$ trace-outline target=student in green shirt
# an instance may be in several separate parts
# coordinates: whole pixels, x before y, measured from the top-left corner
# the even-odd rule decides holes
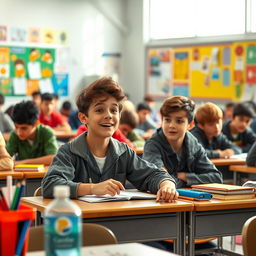
[[[50,165],[54,156],[57,151],[57,143],[56,138],[51,128],[43,125],[39,123],[38,118],[39,114],[39,110],[35,103],[31,101],[23,101],[20,103],[16,104],[13,110],[13,120],[15,124],[15,131],[12,132],[6,146],[7,150],[11,156],[15,155],[16,159],[15,164],[41,164]]]

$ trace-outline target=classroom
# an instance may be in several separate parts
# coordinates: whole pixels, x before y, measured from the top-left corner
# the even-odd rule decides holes
[[[252,240],[256,230],[256,14],[256,0],[36,0],[1,0],[0,33],[0,255],[57,255],[152,255],[216,256],[223,255],[256,255],[256,243]]]

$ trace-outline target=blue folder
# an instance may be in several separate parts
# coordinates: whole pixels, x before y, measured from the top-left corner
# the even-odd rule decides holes
[[[202,200],[208,200],[212,198],[212,194],[207,192],[203,192],[194,190],[182,189],[177,189],[178,192],[180,197],[189,198],[187,199]]]

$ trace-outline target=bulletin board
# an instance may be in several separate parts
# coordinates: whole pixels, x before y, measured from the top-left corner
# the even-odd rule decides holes
[[[156,87],[152,89],[153,86],[158,84],[163,72],[155,76],[154,84],[149,86],[147,82],[147,93],[157,96],[181,95],[196,98],[209,99],[232,100],[236,101],[241,100],[256,100],[256,41],[249,41],[245,42],[237,42],[217,44],[207,45],[195,45],[188,47],[179,47],[165,48],[164,50],[169,52],[169,70],[165,69],[165,76],[168,81],[168,94]],[[153,69],[150,67],[152,60],[152,49],[150,49],[148,55],[148,70]],[[148,76],[147,81],[152,80],[152,73],[148,71]],[[155,53],[160,52],[159,48],[154,50]],[[156,53],[155,58],[160,57]]]
[[[34,91],[40,90],[42,93],[47,92],[53,92],[63,96],[67,94],[67,77],[66,73],[63,78],[58,74],[54,72],[56,57],[56,50],[52,48],[25,47],[5,46],[0,46],[0,91],[3,95],[10,96],[29,96]],[[65,85],[62,84],[64,80]],[[60,90],[61,86],[63,90]]]

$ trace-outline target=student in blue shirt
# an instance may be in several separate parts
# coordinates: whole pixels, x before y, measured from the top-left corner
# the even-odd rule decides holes
[[[171,202],[176,199],[178,195],[175,188],[175,180],[164,170],[138,157],[135,152],[126,145],[112,138],[113,133],[117,130],[122,108],[122,101],[125,97],[123,91],[119,85],[110,78],[101,78],[82,90],[77,99],[77,106],[79,110],[79,118],[83,124],[87,126],[87,131],[72,141],[61,146],[42,182],[43,194],[44,197],[52,197],[53,193],[53,187],[56,185],[69,185],[72,199],[88,194],[94,194],[99,195],[108,194],[113,195],[117,194],[123,189],[127,178],[137,189],[157,193],[157,201],[162,200]]]
[[[160,111],[162,118],[162,125],[152,137],[145,143],[143,158],[155,164],[159,167],[165,168],[172,176],[176,177],[177,187],[189,186],[193,184],[210,183],[214,182],[221,183],[222,181],[222,175],[210,161],[207,156],[205,151],[202,146],[192,134],[188,131],[193,120],[194,102],[187,98],[182,96],[174,96],[166,99],[162,105]]]

